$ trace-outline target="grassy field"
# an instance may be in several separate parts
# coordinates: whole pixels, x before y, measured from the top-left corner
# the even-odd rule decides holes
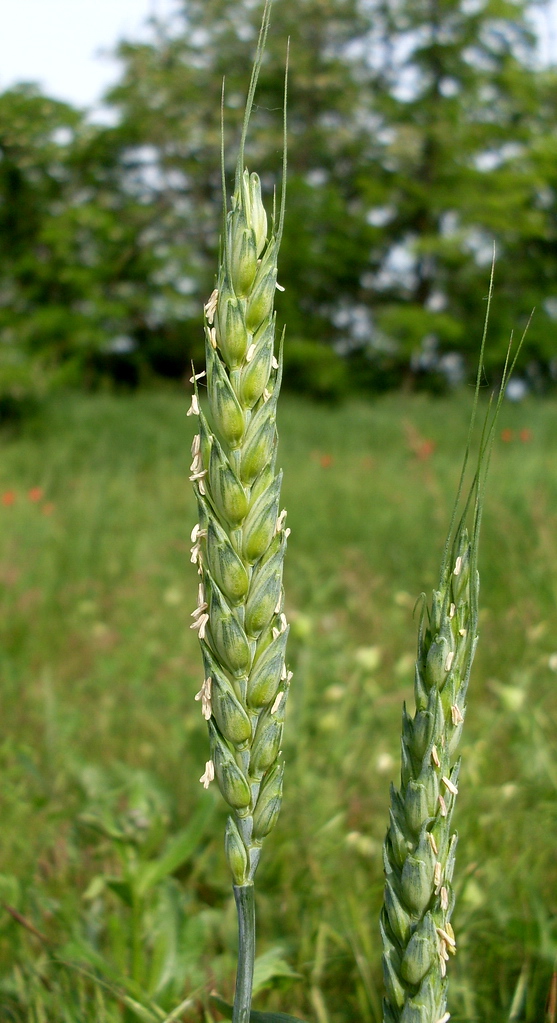
[[[212,988],[230,999],[234,981],[235,918],[222,844],[225,807],[214,786],[206,794],[198,783],[207,755],[206,728],[193,698],[202,678],[196,636],[188,627],[198,581],[189,560],[189,533],[196,516],[188,480],[192,423],[185,417],[186,401],[173,393],[128,397],[70,397],[54,401],[16,435],[3,437],[0,465],[1,692],[0,797],[0,1020],[39,1023],[162,1021],[186,999],[176,1019],[207,1022],[221,1017],[207,1006]],[[292,628],[288,659],[294,672],[285,740],[287,770],[283,813],[264,854],[258,880],[259,952],[257,1007],[273,1007],[318,1023],[380,1023],[381,987],[378,915],[382,894],[381,844],[385,833],[389,782],[397,776],[401,704],[412,699],[416,598],[435,584],[467,430],[470,401],[396,396],[332,409],[285,398],[280,416],[283,493],[292,532],[286,564],[287,609]],[[450,968],[452,1020],[542,1022],[557,954],[557,404],[533,402],[504,407],[491,470],[481,554],[482,587],[480,643],[471,684],[456,823],[459,833],[455,927],[460,950]]]

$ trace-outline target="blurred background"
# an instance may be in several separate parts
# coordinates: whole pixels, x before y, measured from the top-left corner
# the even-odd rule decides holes
[[[497,430],[484,520],[480,641],[470,692],[456,824],[460,832],[455,923],[459,952],[450,967],[453,1020],[557,1022],[557,456],[557,80],[556,5],[507,0],[276,0],[248,149],[248,165],[261,173],[269,209],[280,179],[281,115],[286,39],[291,36],[288,203],[276,308],[287,326],[285,392],[279,415],[280,453],[290,536],[285,578],[293,681],[284,747],[287,769],[284,808],[259,867],[257,1006],[289,1012],[316,1023],[380,1023],[382,989],[378,927],[389,782],[397,779],[401,704],[412,699],[416,597],[435,586],[467,433],[494,244],[497,262],[486,362],[486,383],[498,385],[510,334],[520,335],[536,307]],[[0,741],[0,1017],[1,1023],[209,1023],[222,1017],[208,1002],[211,989],[232,998],[236,918],[223,854],[224,805],[217,792],[198,785],[207,755],[206,726],[193,699],[201,680],[198,644],[188,624],[198,582],[188,558],[195,509],[188,479],[192,425],[186,417],[189,365],[203,360],[201,310],[214,284],[220,219],[219,104],[224,74],[227,169],[232,169],[262,3],[258,0],[20,0],[3,10],[0,49],[0,680],[3,725]]]
[[[288,323],[287,386],[319,396],[336,397],[353,390],[378,391],[402,386],[443,391],[467,379],[474,365],[494,244],[497,252],[497,299],[493,311],[488,363],[499,371],[511,330],[522,330],[533,307],[537,310],[526,340],[520,387],[540,392],[556,384],[555,341],[557,314],[556,205],[556,5],[520,1],[383,3],[378,0],[277,0],[247,159],[261,171],[269,200],[277,180],[286,38],[291,36],[288,223],[283,245],[279,317]],[[77,0],[25,0],[6,14],[0,55],[0,392],[2,402],[51,387],[137,387],[158,380],[177,381],[201,350],[200,309],[214,279],[220,204],[218,162],[220,89],[226,75],[225,119],[227,152],[232,163],[261,4],[244,0]]]

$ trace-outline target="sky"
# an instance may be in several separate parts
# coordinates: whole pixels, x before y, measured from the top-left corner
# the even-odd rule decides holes
[[[47,94],[75,105],[92,109],[93,116],[102,120],[100,101],[103,92],[119,78],[119,65],[109,55],[121,38],[138,39],[145,36],[147,18],[154,16],[166,17],[176,8],[177,0],[6,0],[2,5],[0,41],[0,92],[21,81],[37,82]]]
[[[2,28],[0,34],[0,92],[19,81],[37,82],[47,94],[90,110],[93,120],[104,120],[100,96],[119,76],[118,62],[109,56],[120,38],[137,39],[145,36],[147,19],[152,16],[167,17],[175,10],[179,0],[5,0],[2,6]],[[536,19],[541,36],[540,52],[544,60],[557,60],[557,0],[545,0]]]

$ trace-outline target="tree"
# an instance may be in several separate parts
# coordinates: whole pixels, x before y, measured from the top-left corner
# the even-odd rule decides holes
[[[498,264],[487,363],[501,365],[511,329],[522,329],[534,304],[539,304],[542,287],[533,285],[526,254],[536,243],[544,247],[548,229],[547,212],[539,200],[543,187],[540,163],[535,169],[531,148],[540,128],[542,77],[536,67],[535,38],[527,23],[527,5],[521,0],[487,0],[473,4],[462,0],[392,0],[374,3],[374,105],[381,122],[382,149],[381,168],[389,198],[381,213],[387,226],[382,242],[379,273],[368,278],[370,302],[375,310],[376,340],[406,364],[431,368],[443,354],[456,351],[475,360],[485,309],[485,298],[494,242]],[[530,357],[546,349],[550,323],[542,309],[525,344]]]

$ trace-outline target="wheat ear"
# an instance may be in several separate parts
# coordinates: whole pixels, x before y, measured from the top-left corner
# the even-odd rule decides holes
[[[225,850],[232,877],[239,918],[240,946],[233,1020],[246,1023],[250,1013],[255,933],[253,883],[263,841],[277,820],[282,799],[283,767],[280,750],[290,675],[284,663],[288,627],[283,608],[282,571],[288,535],[284,511],[278,514],[282,473],[275,470],[277,446],[276,411],[282,372],[282,342],[276,357],[274,298],[277,285],[277,259],[284,217],[284,176],[279,216],[274,205],[270,231],[261,195],[260,177],[244,168],[244,143],[269,22],[270,0],[266,4],[249,90],[231,207],[228,212],[223,174],[224,223],[217,285],[204,309],[208,418],[201,411],[195,374],[191,413],[199,417],[200,428],[193,441],[191,475],[197,497],[199,520],[192,533],[192,557],[200,576],[198,603],[193,615],[202,650],[205,680],[198,695],[209,729],[211,756],[201,780],[206,787],[214,777],[231,811],[226,827]]]
[[[439,581],[429,608],[421,610],[414,690],[416,709],[413,717],[403,708],[400,787],[391,789],[390,823],[384,845],[385,889],[381,923],[385,988],[384,1023],[446,1023],[451,1016],[447,1011],[447,964],[456,952],[456,939],[450,922],[454,904],[453,876],[457,837],[450,829],[457,791],[460,762],[456,757],[466,712],[466,697],[477,641],[479,582],[477,562],[485,483],[496,421],[507,382],[520,352],[521,341],[511,364],[508,355],[503,381],[493,415],[488,412],[483,429],[475,475],[462,516],[455,527],[477,405],[485,342],[484,330],[470,433]],[[467,512],[473,507],[470,534],[466,526]]]

